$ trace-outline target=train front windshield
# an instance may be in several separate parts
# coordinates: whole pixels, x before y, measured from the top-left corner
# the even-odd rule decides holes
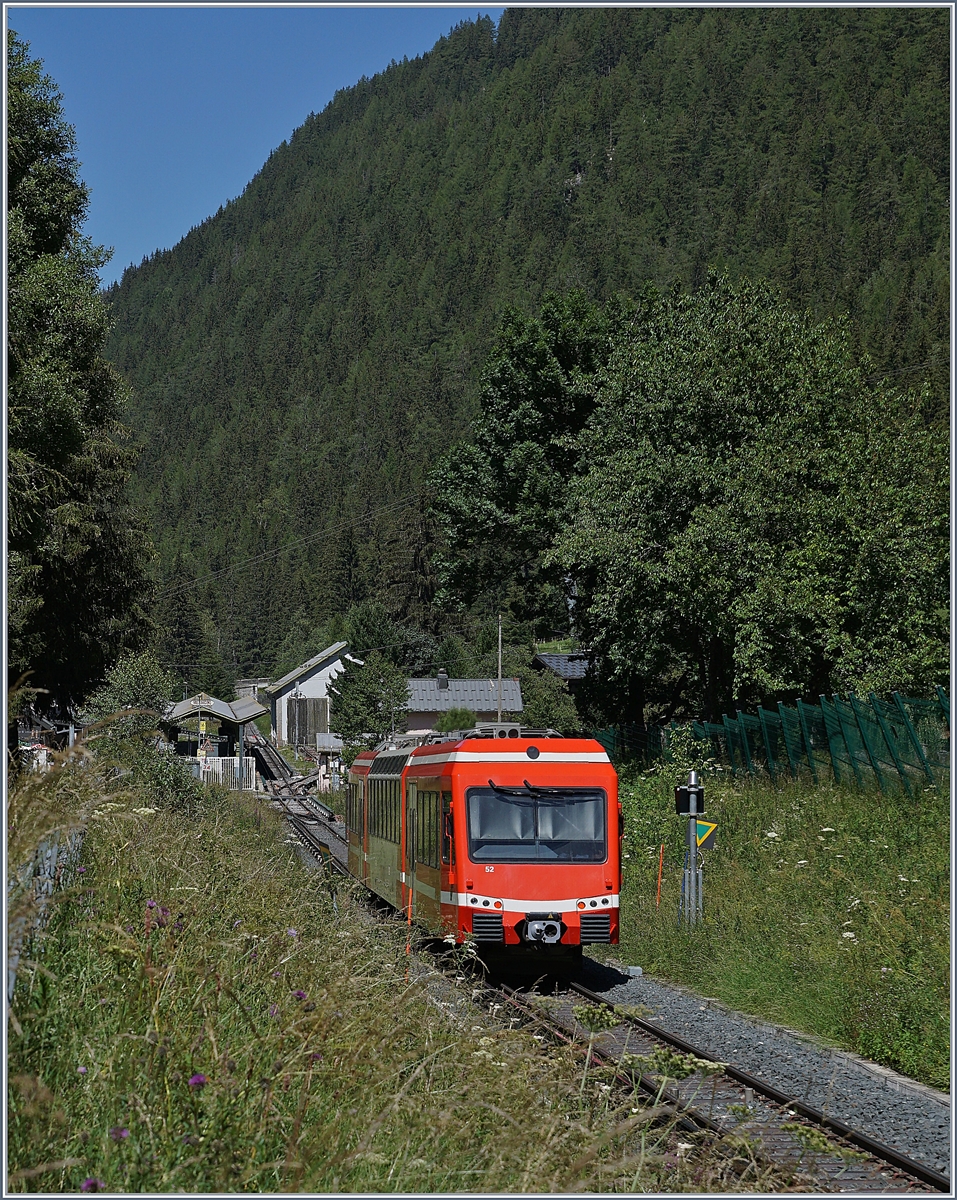
[[[523,788],[494,786],[468,788],[466,795],[468,827],[469,857],[474,863],[543,862],[567,863],[602,862],[607,858],[607,796],[602,788],[538,788],[527,784]]]

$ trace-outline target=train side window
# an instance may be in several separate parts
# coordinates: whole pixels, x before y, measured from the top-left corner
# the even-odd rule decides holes
[[[418,792],[416,808],[416,861],[434,867],[439,866],[438,835],[439,824],[438,819],[439,794],[433,791]]]

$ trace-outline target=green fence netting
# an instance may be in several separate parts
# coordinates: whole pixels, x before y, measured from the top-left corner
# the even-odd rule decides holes
[[[762,707],[755,713],[724,714],[720,722],[690,722],[694,738],[710,743],[710,756],[738,775],[764,775],[776,781],[805,775],[817,781],[828,779],[861,787],[877,787],[882,791],[903,788],[909,795],[926,786],[942,784],[949,770],[950,699],[941,687],[933,699],[906,698],[895,692],[888,697],[820,696],[817,704],[798,699],[793,707],[778,703],[776,710]],[[668,757],[669,732],[678,725],[664,726],[621,725],[598,730],[593,733],[615,761],[630,758],[649,762]]]

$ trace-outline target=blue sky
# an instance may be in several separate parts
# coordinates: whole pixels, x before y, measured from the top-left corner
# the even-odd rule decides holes
[[[11,5],[7,7],[7,25],[26,40],[62,93],[65,116],[76,129],[80,175],[92,191],[85,231],[96,243],[115,247],[114,257],[100,274],[106,285],[158,248],[171,248],[192,228],[240,193],[271,153],[312,112],[320,112],[338,90],[385,68],[394,59],[419,56],[460,21],[485,13],[497,21],[503,10],[475,7],[188,7]]]

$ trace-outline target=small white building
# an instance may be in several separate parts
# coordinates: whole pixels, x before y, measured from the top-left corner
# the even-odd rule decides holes
[[[270,706],[272,739],[279,746],[284,744],[301,745],[322,751],[329,749],[329,685],[344,669],[344,659],[348,658],[348,642],[342,641],[333,644],[274,683],[259,691],[260,698]]]

